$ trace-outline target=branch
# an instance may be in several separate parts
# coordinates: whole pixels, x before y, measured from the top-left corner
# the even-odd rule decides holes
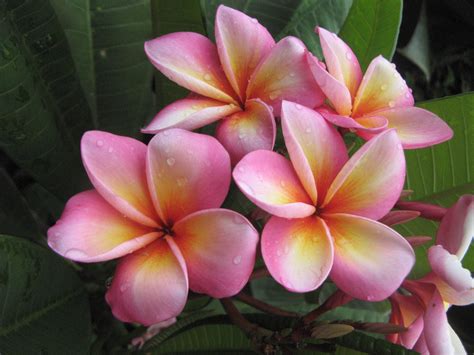
[[[253,271],[250,277],[250,281],[251,280],[262,278],[270,275],[269,271],[264,267],[257,269]]]
[[[225,311],[229,317],[232,322],[236,325],[248,335],[253,337],[258,335],[263,336],[271,335],[274,333],[267,329],[259,327],[258,325],[251,322],[246,319],[239,311],[234,304],[230,298],[224,298],[219,300],[220,301]]]
[[[301,320],[304,325],[308,325],[323,314],[339,306],[341,306],[351,301],[352,297],[349,296],[343,292],[338,290],[332,294],[324,303],[314,310],[305,315]]]
[[[243,292],[242,292],[235,296],[239,300],[257,309],[267,313],[273,314],[278,316],[291,317],[300,317],[297,313],[287,311],[277,307],[271,305],[257,299]]]

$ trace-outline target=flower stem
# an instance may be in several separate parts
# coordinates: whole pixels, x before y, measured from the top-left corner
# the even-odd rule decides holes
[[[296,313],[284,310],[259,300],[243,292],[242,292],[235,296],[238,300],[247,304],[255,308],[264,312],[280,316],[289,317],[298,317],[300,316]]]
[[[416,211],[420,212],[420,217],[431,220],[439,221],[443,218],[447,211],[447,209],[443,207],[436,205],[430,204],[414,201],[398,201],[395,207],[396,207],[402,210],[409,210]]]

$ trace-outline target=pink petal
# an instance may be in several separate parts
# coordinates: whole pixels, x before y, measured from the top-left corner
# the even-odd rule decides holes
[[[228,154],[219,142],[211,136],[191,132],[179,129],[169,129],[158,133],[149,143],[147,155],[147,173],[148,183],[155,207],[164,221],[170,225],[189,214],[204,209],[220,207],[229,190],[231,176],[230,159]]]
[[[387,214],[398,200],[403,187],[405,175],[405,160],[403,150],[399,140],[394,130],[389,130],[380,134],[368,142],[353,155],[336,177],[329,189],[322,207],[326,213],[348,213],[362,216],[377,220]]]
[[[349,90],[353,98],[354,97],[362,77],[361,69],[357,58],[349,46],[334,33],[328,31],[321,27],[317,27],[316,30],[319,35],[325,61],[329,72],[335,79],[344,84]]]
[[[286,37],[279,41],[268,55],[257,67],[250,80],[247,90],[247,98],[259,98],[273,107],[275,116],[280,116],[280,108],[282,100],[292,101],[310,107],[320,106],[324,100],[324,96],[312,75],[306,59],[307,50],[303,43],[298,39],[294,37]]]
[[[190,287],[194,292],[207,294],[215,298],[230,297],[240,292],[249,279],[254,266],[257,243],[259,238],[258,233],[246,218],[235,212],[223,209],[211,209],[194,213],[177,222],[173,228],[176,243],[179,247],[186,262],[189,277]]]
[[[359,299],[371,301],[380,301],[391,295],[401,284],[410,271],[415,261],[414,251],[406,240],[392,229],[378,222],[366,218],[344,214],[322,214],[334,239],[334,263],[331,273],[331,278],[338,287],[349,295]]]
[[[382,110],[373,113],[387,120],[389,128],[395,128],[405,150],[406,149],[414,149],[427,147],[444,142],[452,138],[453,132],[449,126],[444,121],[434,114],[426,110],[415,107],[402,107],[394,109]],[[370,139],[371,135],[360,134],[363,138]]]
[[[94,190],[89,190],[78,194],[69,199],[62,215],[55,225],[48,230],[48,244],[55,252],[69,259],[81,262],[93,262],[110,260],[130,253],[144,246],[160,236],[154,229],[137,223],[125,217],[111,206]]]
[[[442,220],[437,233],[436,240],[436,244],[442,245],[450,254],[455,254],[461,261],[471,244],[474,233],[474,195],[462,195],[459,199],[447,212]]]
[[[171,80],[184,87],[196,93],[227,103],[237,103],[236,99],[236,95],[228,82],[220,64],[216,46],[206,37],[197,33],[187,32],[176,32],[156,38],[145,43],[145,51],[152,64],[166,76]]]
[[[276,134],[276,127],[273,115],[269,107],[262,101],[258,99],[247,100],[245,110],[234,114],[220,122],[216,130],[216,137],[227,150],[231,158],[232,165],[235,165],[244,156],[248,153],[259,149],[272,150],[275,142]]]
[[[370,64],[363,78],[354,101],[352,117],[368,116],[376,110],[404,107],[410,107],[414,105],[414,100],[410,90],[405,81],[396,70],[394,65],[381,56],[377,56]]]
[[[179,250],[171,238],[165,237],[126,257],[118,265],[111,286],[107,292],[106,299],[112,310],[114,316],[124,322],[140,323],[147,326],[175,317],[180,314],[186,304],[188,291],[188,279],[184,260]]]
[[[219,101],[201,97],[199,98],[188,98],[176,101],[162,109],[145,128],[141,130],[144,133],[155,134],[161,130],[169,128],[180,128],[188,130],[192,130],[200,128],[236,112],[240,111],[240,107],[233,104],[225,104]]]
[[[275,43],[272,37],[265,27],[259,24],[257,20],[249,17],[241,12],[225,6],[220,5],[217,10],[215,22],[215,34],[219,57],[227,77],[235,92],[237,92],[242,102],[245,102],[246,96],[246,90],[250,76],[255,68],[264,57],[268,54]]]
[[[417,218],[421,214],[417,211],[405,210],[393,210],[395,211],[391,211],[386,215],[379,220],[380,222],[389,226],[401,224],[405,223]]]
[[[260,150],[247,154],[237,165],[233,171],[233,176],[236,183],[242,192],[253,202],[259,207],[271,214],[285,218],[300,218],[309,216],[315,212],[315,208],[312,204],[311,200],[306,193],[289,161],[281,155],[270,151]]]
[[[410,244],[413,248],[423,245],[431,241],[433,239],[429,236],[412,236],[410,237],[406,237],[406,239]]]
[[[314,78],[330,102],[339,115],[350,116],[352,109],[352,100],[350,92],[343,82],[339,81],[326,71],[326,70],[316,57],[310,53],[307,53],[307,60]]]
[[[424,324],[423,320],[424,308],[423,304],[415,297],[411,295],[409,296],[402,295],[396,292],[390,298],[392,307],[392,311],[390,319],[390,323],[399,324],[409,329],[404,332],[396,334],[390,334],[387,338],[392,342],[400,344],[408,349],[412,349],[422,333]]]
[[[327,277],[331,269],[333,261],[333,246],[328,229],[323,220],[317,217],[310,217],[298,219],[288,219],[273,217],[265,225],[262,235],[262,254],[266,265],[273,278],[289,290],[295,292],[306,292],[314,290],[322,284]]]
[[[451,287],[457,291],[474,290],[474,281],[471,277],[470,271],[462,267],[460,260],[455,255],[451,254],[440,245],[436,245],[429,248],[428,253],[428,258],[433,272]]]
[[[324,108],[318,110],[318,112],[327,120],[331,123],[337,126],[345,128],[352,129],[370,134],[378,133],[386,129],[388,125],[388,121],[382,117],[372,117],[368,118],[358,119],[357,120],[347,116],[343,116],[335,114],[328,110]]]
[[[348,159],[347,151],[344,142],[342,138],[335,128],[328,124],[316,111],[288,101],[283,101],[282,106],[282,125],[285,142],[287,148],[294,168],[307,192],[311,197],[314,204],[316,204],[317,200],[323,201],[330,184]]]
[[[153,227],[158,227],[158,219],[148,191],[146,177],[146,145],[134,139],[99,131],[88,131],[82,136],[81,145],[82,160],[92,183],[96,189],[114,208],[135,221]]]
[[[460,306],[468,305],[474,303],[474,289],[471,285],[471,288],[462,291],[458,291],[452,287],[449,283],[445,282],[442,278],[435,273],[434,272],[430,272],[421,279],[420,278],[420,283],[424,283],[436,285],[436,287],[442,296],[443,300],[448,303]]]

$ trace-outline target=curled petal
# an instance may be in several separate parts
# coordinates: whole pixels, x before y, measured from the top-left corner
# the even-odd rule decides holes
[[[202,209],[215,208],[220,207],[226,196],[230,185],[231,172],[229,155],[218,141],[214,137],[178,129],[169,129],[158,133],[149,143],[147,157],[147,175],[149,188],[156,208],[165,223],[170,225],[189,214]]]
[[[317,27],[316,30],[319,35],[324,57],[329,73],[336,79],[347,87],[352,97],[354,97],[362,77],[361,69],[357,58],[349,46],[334,33],[328,31],[321,27]]]
[[[81,152],[84,165],[90,179],[97,191],[116,209],[128,217],[139,223],[154,227],[158,226],[158,218],[154,209],[147,187],[145,163],[146,165],[146,145],[134,139],[99,131],[88,131],[83,136],[81,142]]]
[[[259,207],[271,214],[285,218],[300,218],[309,216],[315,212],[315,208],[300,182],[290,162],[282,156],[274,152],[268,151],[260,150],[247,154],[237,165],[233,171],[233,176],[236,183],[242,192],[253,202]]]
[[[344,214],[322,214],[327,224],[334,241],[334,264],[331,273],[331,278],[338,287],[349,295],[359,299],[371,301],[380,301],[391,295],[401,284],[410,271],[415,261],[414,251],[406,240],[392,229],[378,222],[361,217]]]
[[[275,142],[276,134],[276,127],[274,118],[269,106],[259,99],[247,100],[245,110],[234,114],[220,122],[216,130],[216,137],[227,150],[231,158],[232,165],[234,165],[244,156],[248,153],[259,149],[268,150],[272,150]]]
[[[93,262],[109,260],[128,254],[144,246],[159,237],[159,233],[153,233],[153,229],[137,223],[125,217],[106,202],[96,191],[90,190],[75,195],[68,201],[61,217],[48,231],[48,244],[57,253],[69,259],[81,262]]]
[[[423,320],[424,308],[423,304],[415,297],[402,295],[396,292],[389,298],[392,306],[392,310],[389,323],[392,323],[401,325],[407,328],[407,331],[401,333],[388,335],[386,339],[404,346],[408,349],[411,349],[417,342],[422,332],[424,324]]]
[[[407,222],[417,218],[419,215],[420,217],[420,212],[416,211],[406,210],[393,210],[395,211],[391,211],[381,219],[380,218],[380,222],[389,226],[406,223]]]
[[[380,134],[368,142],[353,155],[335,178],[329,189],[322,207],[328,213],[348,213],[362,216],[377,220],[387,214],[397,201],[402,190],[405,176],[405,160],[403,150],[394,130],[389,130]]]
[[[406,239],[410,244],[413,248],[423,245],[431,241],[433,239],[429,236],[412,236],[410,237],[406,237]]]
[[[310,107],[320,106],[324,100],[324,96],[312,75],[306,59],[307,50],[303,43],[298,39],[294,37],[285,37],[276,44],[271,51],[255,70],[250,80],[247,90],[247,98],[259,98],[273,107],[275,116],[280,116],[281,101],[286,100],[295,102]]]
[[[366,116],[378,110],[402,107],[410,107],[414,105],[414,100],[410,90],[406,83],[391,63],[381,56],[377,56],[370,64],[363,78],[354,100],[352,116],[357,117]]]
[[[148,326],[177,316],[183,309],[186,303],[188,291],[188,281],[185,262],[177,247],[171,238],[166,237],[158,240],[144,248],[122,259],[118,265],[111,285],[106,295],[106,300],[110,306],[115,317],[124,322],[131,322],[138,323]]]
[[[175,240],[186,262],[188,272],[190,288],[195,292],[204,293],[216,298],[229,297],[239,293],[248,280],[253,269],[258,239],[258,233],[246,218],[235,212],[223,209],[211,209],[197,212],[189,215],[174,225]]]
[[[295,292],[306,292],[317,289],[327,277],[331,269],[333,261],[333,248],[330,234],[323,220],[317,217],[311,217],[290,220],[273,216],[265,225],[262,236],[262,254],[266,265],[273,278],[289,290]]]
[[[242,103],[246,98],[246,90],[249,79],[253,71],[262,59],[268,54],[275,43],[268,31],[254,19],[241,12],[225,6],[220,5],[217,10],[215,24],[215,34],[219,57],[227,77],[234,90],[238,93]]]
[[[216,47],[209,39],[204,36],[197,33],[187,32],[176,32],[156,38],[145,43],[145,51],[152,64],[166,76],[171,80],[195,93],[221,101],[225,103],[237,103],[234,91],[228,82],[221,67]]]
[[[311,197],[314,204],[316,204],[318,198],[323,201],[330,184],[348,159],[348,155],[344,142],[342,138],[335,128],[328,124],[316,111],[288,101],[283,101],[282,106],[282,125],[285,142],[287,148],[294,168],[307,192]]]
[[[449,283],[445,282],[442,278],[435,273],[434,272],[430,272],[421,279],[419,281],[423,283],[436,285],[436,287],[439,291],[442,296],[443,300],[448,303],[460,306],[468,305],[474,303],[474,289],[472,288],[466,289],[462,291],[458,291],[452,287]]]
[[[355,119],[351,118],[351,117],[335,114],[328,110],[323,108],[318,110],[324,118],[334,125],[341,127],[355,130],[359,133],[360,132],[364,132],[371,135],[377,133],[381,132],[387,128],[388,122],[385,118],[381,117],[367,117]]]
[[[198,98],[189,98],[178,100],[162,109],[145,128],[141,130],[144,133],[155,134],[162,130],[169,128],[180,128],[188,130],[192,130],[200,128],[236,112],[240,111],[239,106],[232,104],[225,104],[219,101],[200,97]]]

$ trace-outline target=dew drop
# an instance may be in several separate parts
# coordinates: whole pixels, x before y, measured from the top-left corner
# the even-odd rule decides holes
[[[107,51],[105,49],[101,49],[99,53],[101,58],[106,58],[107,56]]]
[[[104,143],[102,140],[98,140],[96,143],[96,144],[98,147],[102,147],[104,144]]]
[[[86,258],[87,258],[87,254],[81,250],[77,249],[69,249],[64,255],[66,258],[74,260],[82,260]]]
[[[309,127],[308,126],[305,130],[306,133],[311,133],[311,128]]]
[[[290,74],[290,77],[295,77],[296,74],[294,72],[290,72],[289,76]]]
[[[285,255],[289,253],[289,247],[287,246],[285,246],[284,251],[283,251]]]
[[[239,215],[237,214],[233,216],[233,222],[238,225],[244,224],[245,223],[244,219]]]
[[[241,172],[245,172],[245,171],[244,167],[240,166],[239,165],[238,170]]]
[[[299,104],[297,104],[295,105],[296,109],[301,110],[302,108],[303,107]]]
[[[120,292],[122,292],[122,293],[126,291],[130,286],[128,283],[124,283],[120,285]]]
[[[190,107],[194,110],[195,110],[199,109],[199,105],[193,105]]]
[[[347,51],[345,55],[347,60],[351,60],[352,58],[352,53],[348,51]]]
[[[182,177],[178,179],[177,180],[177,185],[181,187],[185,185],[186,185],[187,181],[188,181],[186,177]]]
[[[171,157],[168,157],[166,161],[169,166],[173,166],[175,163],[175,159]]]
[[[408,99],[410,99],[411,95],[410,97],[410,93],[406,92],[408,93],[405,93],[405,97]]]
[[[252,23],[257,24],[258,22],[259,21],[255,18],[252,18],[251,21]]]
[[[270,100],[275,100],[278,96],[279,95],[273,92],[269,95]]]
[[[54,235],[55,237],[59,237],[62,235],[58,232],[55,232]]]
[[[109,153],[111,153],[115,150],[111,147],[109,147],[108,150]]]
[[[375,297],[372,295],[368,295],[367,298],[368,301],[373,301]]]
[[[169,130],[165,130],[164,132],[163,130],[163,134],[166,136],[169,136],[170,133]]]
[[[206,74],[205,73],[204,78],[206,81],[210,81],[212,78],[210,74]]]
[[[240,133],[238,136],[240,140],[242,140],[247,136],[243,133]]]
[[[263,177],[261,173],[258,173],[257,176],[259,181],[263,182],[264,178],[263,180]]]
[[[234,265],[236,265],[240,264],[242,260],[242,256],[241,255],[237,255],[239,256],[234,257],[233,262]]]
[[[393,101],[389,101],[388,105],[390,105],[388,106],[392,108],[396,105],[395,104]]]
[[[240,182],[240,185],[239,183],[241,190],[242,188],[242,191],[248,194],[254,194],[254,191],[252,187],[246,183],[244,182]]]
[[[394,68],[395,70],[396,66],[395,63],[391,63],[392,68]]]
[[[277,256],[279,256],[279,258],[282,254],[281,250],[279,248],[277,251]]]
[[[382,84],[384,85],[381,85],[380,89],[383,91],[385,91],[387,88],[387,84]]]
[[[280,183],[281,186],[283,187],[287,186],[286,185],[285,181],[281,180]]]

